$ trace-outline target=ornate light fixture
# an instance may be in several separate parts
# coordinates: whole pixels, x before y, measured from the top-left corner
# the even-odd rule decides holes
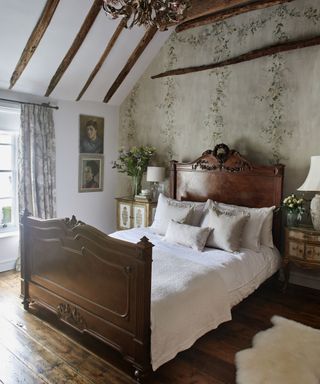
[[[135,25],[141,26],[142,25],[149,27],[154,26],[161,30],[166,30],[168,25],[172,23],[177,23],[183,20],[185,16],[185,12],[190,6],[190,0],[111,0],[103,0],[103,8],[107,15],[112,17],[114,19],[120,17],[127,19],[127,27],[131,28]]]

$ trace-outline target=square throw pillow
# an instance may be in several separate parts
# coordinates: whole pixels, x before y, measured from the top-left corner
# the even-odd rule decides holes
[[[166,241],[170,243],[174,243],[188,247],[198,251],[202,251],[206,243],[208,236],[212,230],[207,227],[198,227],[179,223],[171,220],[169,224],[163,241]]]
[[[261,244],[273,248],[272,228],[273,220],[273,211],[276,207],[252,208],[222,203],[210,200],[208,200],[206,204],[206,208],[211,207],[215,207],[220,210],[228,212],[241,212],[248,213],[250,216],[243,233],[242,240],[242,247],[253,250],[257,252],[260,251]]]
[[[165,235],[170,221],[174,220],[178,222],[183,222],[189,223],[191,217],[193,213],[193,206],[187,203],[178,202],[182,204],[176,204],[175,200],[167,198],[162,194],[160,194],[153,223],[150,228],[160,235]]]
[[[160,221],[167,221],[167,218],[164,217],[168,214],[168,210],[173,212],[177,207],[176,212],[183,212],[178,209],[189,209],[187,217],[180,219],[173,217],[169,218],[178,221],[182,221],[188,224],[195,226],[199,226],[203,216],[206,202],[181,201],[169,198],[160,193],[159,197],[155,216],[154,221],[151,227],[153,229],[158,233],[165,234],[166,231],[163,232],[163,228],[160,232],[157,229],[158,226],[165,227],[158,222]]]
[[[201,224],[202,227],[208,227],[214,230],[209,234],[206,245],[208,247],[219,248],[231,252],[239,251],[241,246],[241,239],[244,228],[249,218],[249,214],[242,212],[237,213],[221,211],[213,207],[208,209]]]

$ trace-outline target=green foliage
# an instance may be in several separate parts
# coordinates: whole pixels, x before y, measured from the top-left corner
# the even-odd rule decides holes
[[[150,160],[157,150],[151,146],[143,146],[137,147],[135,146],[130,149],[126,151],[123,147],[119,151],[119,155],[118,160],[114,161],[112,168],[117,169],[121,173],[125,173],[129,176],[135,177],[136,176],[141,176],[147,169]]]

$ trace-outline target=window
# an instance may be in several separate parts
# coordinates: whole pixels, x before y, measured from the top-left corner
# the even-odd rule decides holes
[[[17,140],[18,136],[17,127],[17,122],[19,115],[19,110],[0,107],[0,232],[10,232],[18,229],[18,216],[17,171]]]

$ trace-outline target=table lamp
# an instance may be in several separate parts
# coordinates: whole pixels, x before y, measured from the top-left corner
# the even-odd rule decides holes
[[[149,182],[153,183],[152,186],[152,198],[155,202],[158,198],[159,192],[159,183],[163,181],[165,177],[165,167],[149,166],[147,168],[147,172],[146,181]]]
[[[310,168],[306,179],[302,185],[297,189],[300,191],[309,191],[320,192],[320,156],[311,156]],[[320,231],[320,194],[316,194],[311,201],[310,206],[310,212],[313,226],[315,230]]]

